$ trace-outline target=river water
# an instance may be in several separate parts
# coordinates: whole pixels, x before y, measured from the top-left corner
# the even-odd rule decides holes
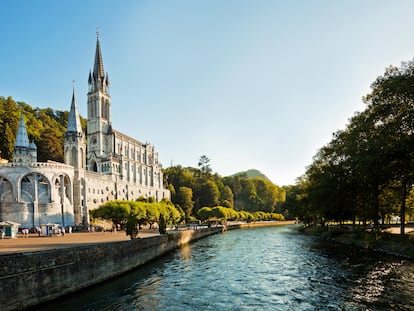
[[[44,306],[38,310],[80,311],[87,310],[263,310],[414,310],[414,263],[394,257],[359,249],[325,243],[314,237],[299,233],[294,225],[234,230],[197,241],[121,277]]]

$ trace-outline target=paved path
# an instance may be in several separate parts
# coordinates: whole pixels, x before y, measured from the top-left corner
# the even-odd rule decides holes
[[[29,237],[25,238],[19,235],[18,238],[0,240],[0,255],[9,253],[22,252],[30,252],[35,251],[66,248],[75,246],[95,244],[130,240],[130,237],[125,234],[125,231],[120,231],[116,233],[106,232],[77,232],[70,234],[66,233],[64,236],[46,237],[40,237],[36,234],[30,234]],[[138,237],[142,238],[159,235],[158,230],[140,230],[138,236]]]

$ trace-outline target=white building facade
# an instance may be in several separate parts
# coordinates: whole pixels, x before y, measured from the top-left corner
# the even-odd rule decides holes
[[[64,225],[88,226],[89,222],[89,211],[108,201],[117,200],[135,200],[141,197],[152,197],[157,201],[170,198],[170,194],[163,184],[162,166],[158,161],[158,154],[151,144],[141,142],[112,128],[111,119],[111,101],[108,75],[104,71],[99,36],[96,45],[94,68],[89,74],[89,91],[87,95],[87,147],[85,143],[85,135],[82,130],[74,91],[73,93],[68,124],[64,139],[64,163],[51,162],[43,163],[37,162],[37,150],[34,143],[29,142],[23,116],[21,117],[14,150],[13,163],[0,164],[0,221],[11,221],[19,223],[24,227],[36,227],[50,222]]]

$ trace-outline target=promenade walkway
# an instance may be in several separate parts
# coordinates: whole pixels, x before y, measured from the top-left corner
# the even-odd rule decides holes
[[[76,246],[88,245],[112,242],[125,241],[130,240],[130,237],[125,234],[125,231],[119,231],[115,233],[109,232],[83,232],[67,233],[63,236],[45,237],[40,237],[36,234],[29,234],[29,237],[25,238],[20,235],[18,238],[0,240],[0,255],[9,253],[24,252],[29,252],[54,249],[61,249]],[[138,238],[142,238],[159,235],[158,230],[139,230]]]

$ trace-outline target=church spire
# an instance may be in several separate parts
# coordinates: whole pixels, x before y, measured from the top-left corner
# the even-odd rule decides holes
[[[29,140],[26,127],[24,120],[23,114],[21,114],[20,120],[16,137],[16,141],[14,147],[13,158],[13,162],[21,162],[28,163],[37,161],[37,148],[34,142],[30,143]]]
[[[97,37],[95,55],[93,71],[89,73],[88,81],[89,87],[90,92],[98,91],[102,91],[107,94],[109,86],[109,81],[108,74],[105,75],[101,50],[100,43],[99,32],[97,32]]]
[[[96,81],[101,80],[102,82],[105,77],[103,62],[102,57],[101,49],[100,47],[99,32],[97,32],[97,38],[96,47],[95,58],[93,74]]]
[[[26,127],[24,120],[23,114],[21,114],[20,120],[16,137],[15,147],[22,147],[29,148],[30,145]]]
[[[76,101],[75,93],[73,87],[73,92],[71,105],[67,128],[66,133],[72,133],[70,132],[78,133],[82,133],[82,129],[80,121],[78,109]]]

